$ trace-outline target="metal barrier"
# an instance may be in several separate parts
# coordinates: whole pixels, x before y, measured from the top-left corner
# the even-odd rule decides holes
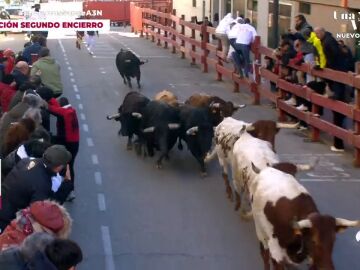
[[[132,2],[131,7],[131,21],[133,29],[152,41],[166,48],[170,45],[172,53],[179,52],[182,58],[188,58],[192,64],[200,64],[203,72],[215,71],[216,79],[220,81],[225,77],[232,81],[236,93],[240,87],[247,89],[253,94],[253,104],[259,104],[261,96],[277,104],[279,120],[284,121],[287,114],[306,122],[311,128],[311,141],[318,141],[320,137],[320,131],[342,139],[355,148],[354,166],[360,166],[360,76],[354,73],[341,72],[329,69],[317,70],[312,69],[307,63],[299,66],[291,65],[291,68],[305,72],[319,78],[327,79],[345,84],[355,88],[355,104],[351,105],[325,97],[316,93],[312,89],[287,82],[275,74],[261,66],[262,55],[274,58],[272,49],[262,46],[258,36],[250,48],[254,55],[253,78],[241,78],[234,72],[233,68],[228,66],[221,57],[222,53],[221,43],[210,42],[210,36],[215,33],[215,28],[209,27],[204,24],[200,25],[187,21],[184,14],[177,18],[176,10],[172,10],[172,13],[160,9],[156,10],[138,6]],[[348,130],[337,126],[330,122],[320,118],[317,114],[320,107],[340,113],[353,120],[354,124],[353,130]],[[285,93],[291,93],[312,103],[312,112],[307,112],[300,111],[284,102]],[[266,85],[262,83],[262,78],[274,82],[280,90],[276,93],[272,93]],[[200,41],[197,37],[198,33],[202,37]],[[185,33],[190,30],[190,36]]]

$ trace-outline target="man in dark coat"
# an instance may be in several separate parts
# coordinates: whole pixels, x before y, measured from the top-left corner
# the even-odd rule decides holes
[[[39,54],[40,51],[42,47],[39,41],[43,37],[35,35],[31,37],[31,41],[32,41],[31,45],[26,47],[23,52],[22,55],[25,59],[26,62],[31,65],[32,63],[31,54]]]
[[[16,212],[21,209],[28,207],[32,202],[50,199],[55,200],[61,204],[64,203],[67,197],[73,188],[69,168],[67,165],[70,161],[72,157],[63,145],[53,145],[46,150],[42,158],[33,160],[29,159],[23,159],[14,167],[4,180],[2,186],[2,208],[0,211],[0,229],[3,230],[15,217]],[[63,181],[59,181],[57,177],[66,167],[67,171]]]
[[[321,27],[317,27],[314,31],[318,37],[321,41],[325,56],[326,56],[326,68],[328,68],[339,71],[346,72],[346,65],[344,61],[344,56],[338,43],[336,39],[332,35],[332,34]],[[345,85],[341,83],[329,80],[328,83],[329,87],[333,93],[329,98],[344,102],[345,100]],[[340,138],[334,137],[334,145],[330,147],[332,151],[337,152],[344,152],[344,146],[343,142]],[[338,126],[342,127],[345,117],[344,115],[337,112],[333,112],[333,123]]]

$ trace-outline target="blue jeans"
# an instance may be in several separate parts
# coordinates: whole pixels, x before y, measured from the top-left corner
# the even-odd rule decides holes
[[[250,57],[250,45],[241,44],[237,43],[235,43],[233,47],[237,52],[241,52],[242,58],[242,63],[241,63],[244,68],[244,74],[247,78],[249,73]]]

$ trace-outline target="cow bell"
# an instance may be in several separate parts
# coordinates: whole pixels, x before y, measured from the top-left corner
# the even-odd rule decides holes
[[[120,116],[120,113],[118,113],[110,116],[108,115],[106,116],[107,120],[111,120],[116,118]]]
[[[153,126],[146,128],[143,130],[143,133],[151,133],[155,131],[155,127]]]
[[[170,130],[175,130],[180,128],[180,124],[176,123],[170,123],[169,122],[168,127]]]
[[[142,118],[142,114],[137,112],[134,112],[133,111],[132,116],[138,119],[141,119]]]

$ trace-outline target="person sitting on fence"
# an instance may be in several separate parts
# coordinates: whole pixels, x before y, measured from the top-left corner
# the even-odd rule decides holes
[[[296,33],[294,33],[296,39],[303,38],[305,37],[304,33],[308,31],[313,31],[313,30],[312,26],[308,23],[304,15],[300,14],[295,17],[295,27]]]
[[[323,48],[321,42],[321,41],[312,30],[308,29],[307,29],[303,31],[304,36],[308,43],[309,43],[314,46],[315,50],[316,48],[315,55],[315,69],[321,69],[325,68],[326,64],[326,59]]]
[[[226,59],[228,54],[229,48],[229,42],[228,33],[230,29],[230,25],[233,21],[233,18],[231,13],[228,13],[220,22],[215,31],[215,35],[221,42],[222,49],[223,55],[223,59]]]

